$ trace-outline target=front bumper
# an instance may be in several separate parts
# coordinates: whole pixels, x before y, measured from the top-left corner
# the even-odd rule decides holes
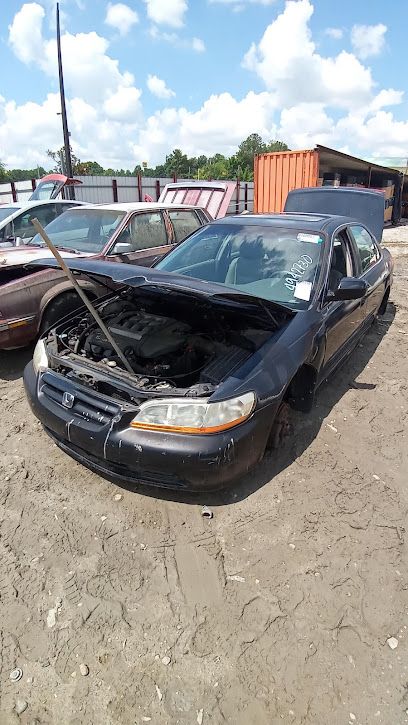
[[[204,435],[189,435],[138,430],[129,428],[129,423],[134,414],[126,404],[122,407],[112,400],[71,382],[62,376],[49,371],[37,376],[30,362],[24,370],[24,382],[31,409],[58,446],[77,461],[97,472],[124,483],[137,483],[165,488],[194,491],[213,490],[224,488],[252,468],[263,456],[277,405],[272,405],[254,412],[250,419],[235,428],[218,434]],[[57,386],[60,394],[62,390],[81,399],[81,418],[72,410],[62,407],[54,391],[51,397],[43,392],[49,388],[48,382]],[[105,407],[106,415],[95,411],[95,400],[102,411]]]

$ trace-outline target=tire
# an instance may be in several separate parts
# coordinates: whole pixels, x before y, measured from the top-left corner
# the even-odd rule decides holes
[[[386,291],[378,311],[377,315],[380,316],[384,315],[386,311],[389,298],[390,294],[390,286]]]
[[[77,293],[73,291],[71,292],[66,292],[61,294],[54,299],[50,301],[45,310],[41,321],[39,333],[40,336],[49,328],[56,324],[64,317],[82,305],[82,302]]]

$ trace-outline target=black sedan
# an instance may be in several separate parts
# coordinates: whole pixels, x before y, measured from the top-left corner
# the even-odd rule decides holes
[[[375,228],[372,204],[368,225],[362,212],[360,219],[324,214],[298,213],[225,217],[195,232],[158,263],[154,269],[77,259],[69,260],[71,270],[103,282],[114,290],[95,305],[131,368],[129,373],[86,307],[65,318],[38,342],[32,362],[25,369],[25,385],[31,408],[55,442],[69,455],[96,471],[122,481],[179,489],[204,490],[223,488],[259,462],[268,447],[278,445],[287,428],[287,407],[309,412],[318,386],[350,352],[375,318],[385,311],[392,281],[393,263],[389,252],[380,246],[370,229]],[[382,221],[383,199],[378,194],[375,204]]]

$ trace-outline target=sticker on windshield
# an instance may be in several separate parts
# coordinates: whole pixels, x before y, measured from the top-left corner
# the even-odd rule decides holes
[[[312,283],[307,281],[301,281],[297,282],[293,293],[294,297],[301,300],[308,301],[310,300],[312,289]]]
[[[306,242],[310,243],[319,244],[323,242],[323,238],[319,235],[307,233],[299,233],[297,236],[297,240],[301,242]]]

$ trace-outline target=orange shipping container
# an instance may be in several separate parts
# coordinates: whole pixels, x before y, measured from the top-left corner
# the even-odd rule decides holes
[[[385,221],[392,220],[395,224],[401,216],[401,189],[404,182],[402,174],[396,170],[354,157],[324,146],[317,145],[314,149],[299,151],[271,152],[255,156],[254,171],[254,212],[259,213],[279,213],[283,211],[288,192],[293,189],[329,185],[355,185],[362,188],[388,188],[395,186],[394,205],[386,199]]]
[[[279,212],[283,210],[288,192],[292,189],[317,186],[319,169],[319,155],[317,150],[306,150],[304,151],[293,151],[261,154],[255,157],[254,176],[254,209],[255,213]]]

